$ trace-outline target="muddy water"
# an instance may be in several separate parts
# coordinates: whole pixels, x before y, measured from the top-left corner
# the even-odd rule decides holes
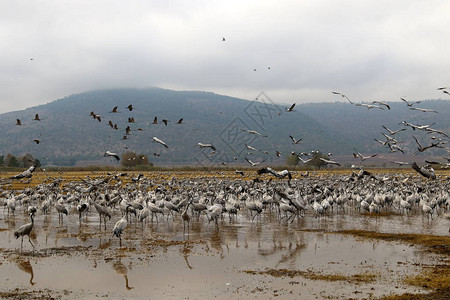
[[[87,299],[94,298],[129,299],[281,299],[366,298],[408,292],[417,293],[426,291],[402,283],[404,277],[420,273],[423,266],[441,263],[441,257],[429,253],[418,247],[400,243],[361,239],[329,232],[344,229],[359,229],[393,233],[420,233],[438,235],[448,235],[448,223],[441,217],[430,221],[418,215],[407,216],[395,215],[376,218],[353,213],[334,214],[317,219],[312,213],[291,223],[278,220],[275,213],[267,212],[252,222],[244,212],[235,220],[229,221],[228,216],[216,226],[213,222],[209,223],[204,216],[192,221],[189,229],[184,230],[180,217],[159,219],[142,225],[133,221],[124,232],[122,243],[110,233],[112,228],[121,215],[117,214],[107,224],[107,230],[99,226],[98,215],[93,211],[80,223],[74,210],[60,222],[55,211],[50,215],[37,214],[31,240],[36,248],[35,252],[25,236],[21,253],[19,240],[14,239],[13,231],[30,220],[20,209],[15,216],[8,216],[7,212],[0,211],[0,292],[8,292],[12,298],[29,293],[34,296],[48,296],[64,299]],[[294,276],[272,276],[268,274],[269,270],[291,270],[300,272]],[[369,282],[349,280],[353,274],[373,279]],[[341,280],[329,280],[329,275],[341,275],[346,277]],[[319,275],[323,277],[317,278],[307,275]]]

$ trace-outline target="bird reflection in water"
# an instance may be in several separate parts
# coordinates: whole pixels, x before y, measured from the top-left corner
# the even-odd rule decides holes
[[[17,258],[15,262],[18,267],[18,268],[26,273],[30,274],[30,284],[34,286],[35,282],[33,282],[34,274],[32,266],[29,260],[24,260],[20,258]]]
[[[192,246],[188,243],[187,242],[181,250],[184,259],[186,264],[189,269],[193,269],[193,267],[189,264],[188,257],[192,249]]]
[[[113,267],[116,272],[117,273],[121,275],[125,278],[126,288],[129,290],[133,289],[135,287],[130,287],[129,284],[127,274],[127,267],[122,263],[120,259],[119,260],[113,263]]]

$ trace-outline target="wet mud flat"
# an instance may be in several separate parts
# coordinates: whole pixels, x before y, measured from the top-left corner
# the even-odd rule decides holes
[[[317,218],[313,212],[307,211],[305,216],[292,222],[280,221],[275,211],[268,210],[252,221],[249,214],[244,211],[231,221],[226,217],[215,224],[202,215],[199,220],[192,218],[189,229],[184,229],[180,216],[162,218],[142,224],[132,219],[123,234],[122,243],[110,232],[121,212],[115,211],[105,230],[99,227],[98,215],[93,210],[80,223],[75,208],[71,207],[61,223],[55,210],[47,215],[37,213],[31,241],[35,246],[35,252],[25,236],[21,253],[19,239],[15,239],[13,231],[30,220],[21,209],[12,215],[0,208],[0,298],[5,299],[264,299],[410,299],[448,299],[449,263],[450,239],[448,235],[448,221],[439,217],[429,220],[418,214],[405,215],[393,214],[375,217],[358,213],[334,213]]]

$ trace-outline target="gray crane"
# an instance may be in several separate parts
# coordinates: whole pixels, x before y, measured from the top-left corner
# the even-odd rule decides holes
[[[21,246],[20,251],[22,251],[23,243],[23,238],[26,234],[28,237],[29,241],[33,248],[33,251],[35,248],[30,238],[30,234],[33,228],[34,224],[34,213],[31,213],[30,216],[31,222],[23,225],[16,231],[15,230],[14,234],[17,240],[20,236],[21,238]]]

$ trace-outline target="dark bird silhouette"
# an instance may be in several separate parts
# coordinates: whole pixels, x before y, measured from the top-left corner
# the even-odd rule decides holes
[[[183,118],[182,118],[178,120],[177,124],[182,124],[183,120]]]
[[[419,142],[415,136],[413,136],[413,137],[416,142],[418,146],[418,151],[417,153],[416,151],[416,156],[418,152],[424,152],[426,150],[434,147],[441,148],[443,148],[441,147],[439,142],[435,143],[431,143],[431,145],[427,146],[422,146]]]
[[[288,112],[292,112],[296,104],[295,103],[293,104],[288,108],[286,108],[284,109]]]
[[[128,119],[128,123],[135,123],[135,121],[134,117],[129,117]]]
[[[40,142],[40,140],[36,139],[34,139],[33,142],[36,142],[34,143],[39,144]]]
[[[113,153],[109,151],[106,151],[104,154],[105,157],[110,156],[110,157],[114,157],[117,161],[120,161],[120,158],[118,154],[117,153]]]
[[[32,120],[39,121],[41,120],[38,113],[36,113],[34,119]]]
[[[155,115],[154,120],[152,124],[158,124],[158,121],[156,116]]]
[[[120,113],[118,110],[118,106],[115,106],[112,110],[112,111],[109,112],[111,113]]]
[[[413,162],[411,165],[412,168],[420,174],[425,177],[431,179],[436,179],[436,176],[434,170],[431,166],[427,165],[423,166],[424,167],[419,167],[416,162]]]
[[[222,37],[222,41],[226,41],[225,37]]]
[[[16,119],[16,124],[14,125],[21,126],[23,125],[20,119]]]
[[[127,126],[125,130],[126,130],[126,133],[124,134],[129,135],[131,132],[131,127],[129,126]]]
[[[91,116],[95,119],[97,119],[100,123],[101,121],[101,116],[97,114],[96,114],[92,111],[91,113],[90,111],[90,116]]]
[[[167,125],[169,121],[170,120],[164,119],[162,121],[165,125],[166,127]]]
[[[132,104],[128,105],[126,108],[130,110],[128,111],[132,111],[134,108]]]

